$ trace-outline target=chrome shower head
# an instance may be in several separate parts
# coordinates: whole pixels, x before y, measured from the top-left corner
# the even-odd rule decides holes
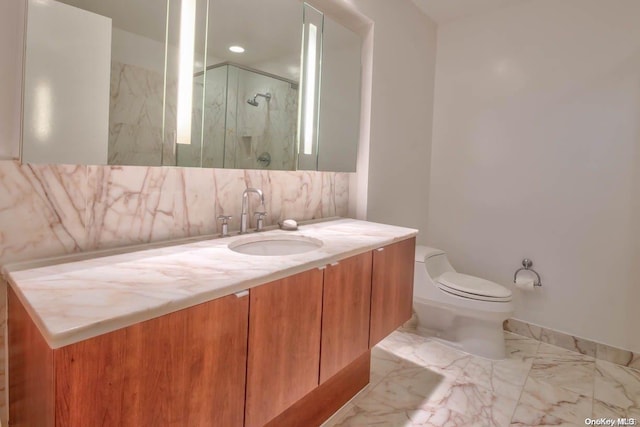
[[[252,98],[254,99],[249,99],[248,98],[247,103],[253,106],[259,106],[259,102],[258,104],[257,99],[259,97],[263,97],[265,98],[267,102],[269,102],[271,98],[271,94],[269,93],[264,94],[260,93],[258,93]]]

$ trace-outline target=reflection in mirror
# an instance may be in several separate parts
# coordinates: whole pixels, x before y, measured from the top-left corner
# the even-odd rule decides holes
[[[362,39],[360,35],[336,22],[332,18],[306,4],[304,14],[303,59],[302,96],[301,117],[298,137],[299,141],[298,169],[347,172],[355,172],[357,151],[360,130],[361,54]]]
[[[353,34],[331,40],[334,26],[328,18],[324,29],[327,46],[323,47],[323,14],[296,0],[50,0],[29,0],[25,61],[23,129],[21,156],[23,162],[278,169],[283,170],[303,169],[350,170],[357,144],[357,133],[347,127],[358,123],[359,102],[352,103],[360,86],[355,77],[360,54]],[[303,31],[307,45],[303,62],[312,67],[301,77]],[[324,161],[330,158],[345,160],[336,164]]]
[[[196,134],[200,129],[194,130],[191,145],[177,145],[177,166],[225,167],[230,168],[292,170],[294,166],[294,141],[297,112],[297,84],[284,78],[249,69],[235,64],[223,63],[211,67],[196,77],[195,86],[205,86],[204,103],[199,99],[194,102],[194,117],[199,117],[204,107],[202,138]]]
[[[164,94],[165,42],[166,37],[167,7],[166,1],[149,0],[135,0],[131,1],[117,0],[110,1],[92,0],[62,0],[68,4],[112,19],[111,70],[109,108],[108,164],[135,165],[162,165],[163,98]]]
[[[307,170],[317,170],[318,112],[318,96],[320,85],[323,22],[324,18],[322,13],[305,2],[304,7],[303,54],[302,52],[303,73],[302,78],[300,118],[298,129],[298,169]]]
[[[194,95],[193,117],[198,126],[193,129],[191,145],[177,145],[176,150],[176,165],[184,166],[223,167],[227,168],[295,170],[295,138],[298,110],[298,84],[300,71],[301,5],[297,1],[287,0],[214,0],[210,6],[207,41],[206,69],[196,74],[194,82],[198,96]]]
[[[72,161],[78,163],[105,163],[107,159],[107,146],[111,44],[111,20],[58,2],[30,0],[28,6],[28,19],[30,24],[27,28],[24,83],[24,103],[21,156],[24,161],[39,163]],[[66,141],[62,147],[56,141]]]
[[[166,2],[157,0],[65,0],[61,2],[50,0],[29,0],[28,6],[24,85],[25,107],[23,124],[22,160],[28,162],[97,164],[161,165],[165,52]],[[38,127],[31,104],[42,104],[43,95],[37,95],[37,81],[47,82],[51,117],[49,139],[44,141],[41,136],[31,134],[29,129]]]
[[[362,39],[359,35],[336,22],[325,14],[323,31],[322,71],[321,78],[318,140],[318,159],[317,170],[324,171],[356,172],[356,160],[360,129],[361,79],[361,53]]]
[[[280,77],[269,75],[265,73],[229,66],[230,72],[234,73],[234,78],[229,78],[230,92],[236,91],[236,96],[229,96],[230,108],[236,100],[235,114],[227,114],[227,140],[225,150],[225,167],[249,169],[270,169],[291,170],[295,169],[295,138],[298,103],[298,84]]]
[[[164,122],[162,138],[161,165],[177,166],[178,150],[201,155],[202,122],[202,107],[205,91],[204,83],[197,77],[204,72],[206,61],[206,38],[208,21],[211,14],[211,0],[173,0],[168,2],[167,37],[164,104]],[[184,166],[200,166],[200,157],[197,162]]]

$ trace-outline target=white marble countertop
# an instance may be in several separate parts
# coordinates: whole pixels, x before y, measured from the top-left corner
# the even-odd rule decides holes
[[[248,235],[205,240],[111,255],[99,254],[92,258],[84,254],[40,261],[5,266],[3,275],[27,310],[51,348],[58,348],[208,301],[320,266],[388,244],[415,236],[418,230],[350,219],[337,219],[300,226],[298,231],[273,230],[250,235],[256,238],[267,238],[279,235],[300,235],[322,240],[323,247],[301,254],[282,256],[257,256],[240,254],[229,249],[227,245]]]

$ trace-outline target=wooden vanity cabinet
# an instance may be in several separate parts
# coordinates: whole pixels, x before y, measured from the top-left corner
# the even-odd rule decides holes
[[[368,350],[371,294],[371,284],[372,252],[367,252],[327,266],[324,272],[321,360],[320,371],[320,383],[324,382],[351,363]]]
[[[50,349],[11,287],[8,292],[10,426],[31,427],[138,426],[189,427],[281,427],[318,426],[369,383],[370,348],[409,319],[412,311],[415,237],[327,265],[252,288],[247,296],[230,295],[57,349]]]
[[[243,425],[249,298],[231,295],[54,350],[49,348],[14,293],[9,289],[9,312],[10,426],[39,427],[138,426],[217,426],[226,427]]]
[[[320,269],[314,269],[250,289],[250,313],[245,418],[245,427],[262,427],[274,418],[317,387],[319,383],[320,344],[322,306],[323,273]]]
[[[412,315],[413,287],[415,254],[415,238],[411,238],[373,250],[371,313],[370,336],[369,344],[370,348],[374,346],[383,339],[410,319]]]

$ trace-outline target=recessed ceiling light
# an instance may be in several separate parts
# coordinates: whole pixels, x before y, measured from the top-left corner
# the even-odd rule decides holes
[[[237,53],[241,53],[245,52],[245,49],[243,47],[239,46],[230,46],[229,49],[232,52]]]

